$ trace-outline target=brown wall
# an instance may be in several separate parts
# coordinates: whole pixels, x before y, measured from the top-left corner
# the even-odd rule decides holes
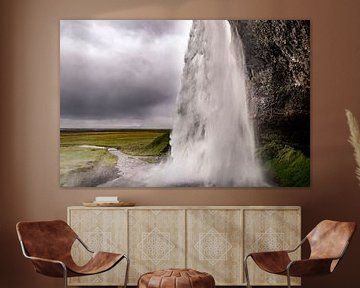
[[[1,170],[0,189],[1,193],[0,236],[0,287],[62,287],[62,281],[43,277],[32,272],[31,265],[22,258],[15,232],[15,223],[20,220],[31,220],[61,218],[65,219],[67,206],[80,204],[91,199],[96,195],[117,194],[121,199],[134,201],[140,205],[302,205],[303,234],[310,230],[313,225],[324,218],[360,221],[360,189],[354,176],[355,164],[350,146],[347,141],[349,135],[343,108],[350,108],[360,120],[360,1],[340,0],[314,1],[258,0],[238,1],[224,0],[97,0],[9,0],[0,2],[0,29],[1,41],[0,84]],[[312,38],[311,63],[312,67],[311,114],[311,189],[285,189],[281,188],[259,189],[59,189],[59,19],[82,19],[185,19],[203,18],[236,19],[310,19]],[[360,256],[360,235],[356,235],[349,251],[336,273],[328,277],[303,280],[303,287],[345,287],[358,287],[357,279],[359,270],[357,260]]]

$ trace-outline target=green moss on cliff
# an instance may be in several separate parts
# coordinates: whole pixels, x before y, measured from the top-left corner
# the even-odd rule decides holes
[[[278,151],[275,157],[265,163],[271,175],[276,183],[280,186],[287,187],[306,187],[310,185],[310,159],[304,155],[300,150],[296,150],[289,146],[285,146],[285,147]]]

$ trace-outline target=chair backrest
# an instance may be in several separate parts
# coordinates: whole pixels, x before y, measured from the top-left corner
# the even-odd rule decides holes
[[[310,258],[336,258],[342,256],[346,249],[348,244],[352,237],[355,231],[356,227],[356,223],[352,222],[341,222],[328,220],[324,220],[317,225],[307,236],[310,245],[311,251]],[[337,261],[335,265],[332,269],[336,267]]]
[[[22,241],[27,252],[31,256],[43,258],[60,260],[69,257],[71,250],[71,248],[77,236],[67,223],[61,220],[55,220],[53,221],[27,222],[21,222],[17,223],[16,228],[19,240]]]

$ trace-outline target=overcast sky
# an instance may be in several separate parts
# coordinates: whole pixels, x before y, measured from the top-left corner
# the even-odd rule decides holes
[[[61,128],[171,128],[175,110],[175,102],[179,87],[191,21],[157,21],[95,20],[62,20],[60,24],[60,55],[61,77],[60,91],[61,105]]]

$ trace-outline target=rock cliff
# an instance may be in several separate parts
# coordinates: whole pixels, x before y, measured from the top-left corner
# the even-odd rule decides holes
[[[268,166],[271,166],[270,173],[278,184],[282,186],[288,185],[309,186],[309,168],[310,142],[310,20],[229,20],[234,32],[239,34],[242,40],[246,62],[251,107],[257,133],[261,156]],[[294,174],[305,173],[300,181],[293,183],[285,183],[277,173],[278,161],[283,161],[287,157],[294,158],[291,162],[283,163],[283,168],[288,168],[298,160],[302,163],[296,167],[302,167],[302,172],[295,169]],[[306,168],[304,172],[304,164]]]

